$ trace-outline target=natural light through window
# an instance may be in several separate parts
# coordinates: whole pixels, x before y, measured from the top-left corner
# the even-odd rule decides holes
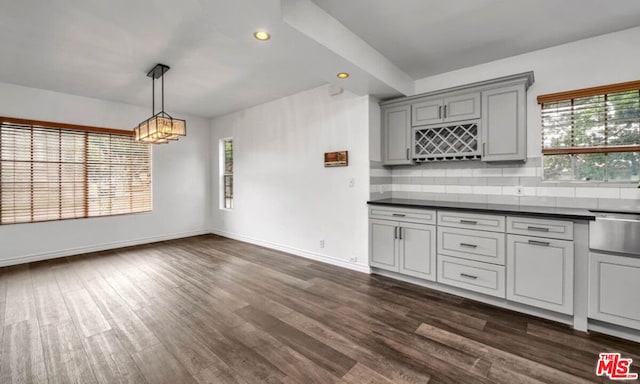
[[[567,92],[565,97],[552,95],[540,96],[538,100],[542,106],[542,145],[544,176],[545,180],[562,181],[639,182],[640,137],[640,82],[634,82],[583,90]]]
[[[124,214],[150,211],[152,207],[151,194],[151,150],[149,145],[134,141],[132,136],[77,130],[52,128],[3,122],[0,126],[0,224],[9,224]]]
[[[234,187],[233,180],[233,159],[234,155],[233,150],[233,142],[232,138],[227,138],[220,141],[220,156],[221,172],[220,170],[221,178],[221,208],[228,209],[233,209],[233,191]]]

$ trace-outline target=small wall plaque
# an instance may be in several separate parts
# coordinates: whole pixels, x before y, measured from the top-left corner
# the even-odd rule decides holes
[[[326,152],[324,155],[324,167],[337,167],[348,166],[348,151],[340,151],[336,152]]]

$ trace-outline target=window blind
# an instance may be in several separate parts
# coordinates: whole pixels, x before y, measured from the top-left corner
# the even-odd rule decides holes
[[[88,127],[72,126],[63,124],[47,123],[47,126],[25,123],[18,119],[0,118],[0,220],[0,224],[7,224],[92,217],[150,211],[152,206],[151,195],[151,150],[149,145],[135,142],[129,132]]]
[[[635,81],[538,96],[538,101],[541,105],[542,129],[542,147],[544,178],[549,180],[614,181],[625,182],[638,180],[640,167],[640,81]]]

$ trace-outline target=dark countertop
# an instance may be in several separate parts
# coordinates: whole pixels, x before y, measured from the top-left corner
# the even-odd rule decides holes
[[[493,204],[455,202],[390,198],[381,200],[370,201],[366,202],[370,205],[393,206],[397,207],[431,209],[442,209],[471,212],[499,214],[506,215],[513,215],[544,218],[549,218],[575,220],[595,220],[597,215],[586,209],[562,208]]]

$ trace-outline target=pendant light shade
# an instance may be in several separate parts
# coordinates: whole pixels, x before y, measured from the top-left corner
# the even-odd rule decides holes
[[[178,119],[173,118],[164,111],[164,75],[169,69],[168,65],[158,64],[146,75],[152,78],[152,116],[139,124],[134,128],[135,140],[148,143],[157,144],[161,144],[176,140],[181,136],[186,136],[186,120]],[[161,112],[155,113],[155,79],[160,78],[162,86],[161,93],[162,107]]]

